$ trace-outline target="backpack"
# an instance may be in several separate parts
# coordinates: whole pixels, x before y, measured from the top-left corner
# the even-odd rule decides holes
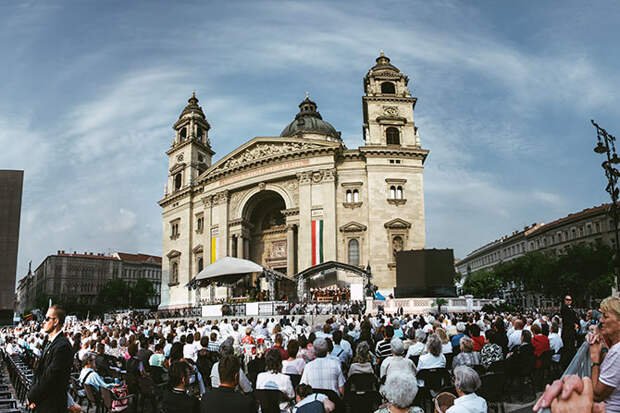
[[[318,398],[318,394],[314,394],[314,400],[313,400],[308,403],[307,403],[300,407],[293,410],[294,413],[324,413],[324,410],[323,403],[316,398]]]

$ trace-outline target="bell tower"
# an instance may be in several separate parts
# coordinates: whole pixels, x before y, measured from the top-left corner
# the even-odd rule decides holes
[[[390,59],[381,51],[379,57],[376,58],[376,65],[371,68],[364,78],[363,115],[363,134],[366,146],[420,147],[420,141],[413,115],[417,98],[413,97],[408,87],[409,78],[398,69],[390,63]]]
[[[193,92],[179,118],[173,125],[174,137],[171,147],[166,153],[169,157],[169,176],[165,191],[165,196],[191,186],[198,176],[211,166],[211,158],[216,153],[212,150],[208,134],[210,127],[202,109],[198,104],[198,100]]]

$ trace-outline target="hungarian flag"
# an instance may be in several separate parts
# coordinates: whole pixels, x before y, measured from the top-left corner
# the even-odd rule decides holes
[[[324,259],[323,248],[323,220],[312,220],[312,266],[323,263]]]

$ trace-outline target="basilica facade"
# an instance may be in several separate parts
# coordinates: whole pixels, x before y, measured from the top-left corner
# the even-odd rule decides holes
[[[167,153],[169,174],[164,196],[159,202],[163,212],[162,309],[195,304],[197,298],[218,294],[214,289],[189,290],[186,284],[206,266],[224,256],[246,258],[290,276],[321,262],[337,261],[371,269],[373,283],[384,291],[392,289],[396,283],[395,252],[404,249],[420,249],[425,247],[425,225],[423,183],[423,165],[429,151],[422,149],[414,117],[416,101],[408,87],[409,78],[391,63],[382,52],[364,78],[362,137],[358,148],[350,149],[343,144],[340,134],[317,110],[317,104],[306,95],[294,119],[279,136],[255,137],[214,163],[215,146],[209,136],[210,125],[194,94],[174,125],[174,139]]]

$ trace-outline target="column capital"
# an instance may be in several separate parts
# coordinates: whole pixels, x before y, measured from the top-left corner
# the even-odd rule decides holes
[[[310,184],[312,181],[312,171],[304,171],[296,174],[298,180],[300,185],[305,184]]]

